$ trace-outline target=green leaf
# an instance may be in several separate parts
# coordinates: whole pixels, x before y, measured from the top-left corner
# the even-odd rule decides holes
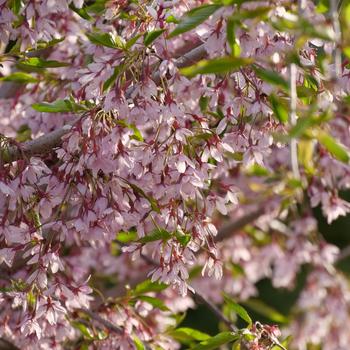
[[[171,38],[181,34],[189,31],[195,28],[202,23],[221,7],[221,5],[208,4],[210,5],[204,5],[193,9],[188,12],[181,18],[179,23],[175,29],[169,34],[169,38]]]
[[[32,108],[35,110],[40,112],[55,113],[79,112],[87,110],[86,109],[86,107],[82,105],[76,103],[66,99],[64,100],[57,100],[51,103],[45,102],[32,104]]]
[[[32,132],[30,128],[27,124],[25,124],[20,127],[17,132],[16,141],[20,142],[24,142],[30,140],[31,138]]]
[[[203,341],[199,344],[190,349],[193,350],[207,350],[218,349],[219,346],[229,343],[238,339],[240,337],[236,334],[231,332],[222,332],[213,337],[210,338]]]
[[[156,229],[151,232],[151,233],[146,236],[145,236],[138,240],[138,242],[143,243],[147,243],[160,240],[166,241],[170,239],[172,236],[169,232],[163,229]]]
[[[86,9],[86,7],[79,8],[75,7],[74,3],[72,2],[69,6],[70,9],[76,13],[81,17],[84,19],[89,21],[93,19],[92,18],[88,13]]]
[[[50,47],[52,47],[61,42],[65,39],[65,37],[61,37],[61,38],[54,39],[48,42],[40,41],[37,44],[36,48],[32,48],[31,51],[34,50],[41,50],[46,49]]]
[[[28,59],[19,61],[16,66],[20,69],[28,71],[41,71],[42,69],[49,68],[55,68],[69,66],[70,64],[53,60],[48,60],[46,61],[38,57],[33,57]]]
[[[122,231],[118,232],[116,236],[116,240],[117,240],[122,243],[129,243],[136,240],[137,238],[137,234],[136,230],[132,230],[128,231]]]
[[[330,135],[324,131],[320,130],[316,132],[316,137],[317,139],[332,155],[334,157],[340,161],[346,163],[348,163],[350,159],[349,152],[344,146],[339,143]]]
[[[101,46],[105,46],[111,48],[119,48],[113,37],[112,37],[110,33],[102,33],[94,32],[92,33],[88,33],[86,34],[88,38],[93,44]]]
[[[164,29],[158,29],[145,34],[144,38],[144,42],[145,46],[147,46],[151,45],[154,41],[155,40],[166,30]]]
[[[137,296],[137,300],[141,300],[151,305],[156,308],[160,309],[162,311],[169,311],[169,308],[165,305],[163,301],[157,298],[145,295],[139,295],[141,296]]]
[[[167,288],[169,286],[166,284],[157,282],[153,282],[149,279],[146,280],[136,286],[133,292],[134,295],[138,295],[150,292],[159,292]]]
[[[250,325],[252,324],[252,320],[249,315],[247,311],[240,305],[236,303],[233,299],[228,296],[229,295],[224,294],[224,299],[228,307],[233,311],[240,317]]]
[[[94,339],[94,337],[93,333],[87,326],[80,322],[74,321],[71,322],[71,323],[73,327],[79,330],[85,338],[90,339]]]
[[[36,103],[32,105],[32,108],[37,111],[42,112],[53,113],[68,112],[72,111],[70,106],[67,102],[66,100],[57,100],[54,102],[50,103],[44,102],[40,103]]]
[[[244,302],[243,303],[244,305],[248,307],[255,312],[267,318],[272,321],[279,323],[286,323],[288,322],[288,318],[283,315],[273,308],[268,305],[267,305],[260,300],[256,299],[251,299]]]
[[[135,335],[132,337],[136,348],[136,350],[146,350],[146,347],[145,346],[139,338]]]
[[[142,33],[138,33],[140,34],[137,34],[132,38],[127,41],[125,45],[125,47],[127,50],[131,48],[137,41],[142,35]]]
[[[262,20],[265,18],[271,9],[271,7],[258,7],[258,8],[251,10],[242,10],[238,12],[236,12],[228,19],[239,23],[247,19],[252,19],[258,17]]]
[[[198,331],[198,330],[186,327],[182,327],[177,329],[169,331],[168,334],[174,339],[183,343],[187,343],[194,340],[199,341],[203,341],[208,339],[211,338],[208,334]]]
[[[19,15],[20,9],[22,8],[23,4],[22,0],[10,0],[8,5],[10,9],[11,9],[14,14]]]
[[[257,76],[264,81],[269,83],[280,87],[284,90],[288,92],[289,90],[289,83],[282,76],[275,72],[270,70],[260,68],[256,66],[252,66]]]
[[[288,111],[286,107],[281,102],[275,95],[271,94],[269,97],[269,98],[273,112],[277,119],[282,123],[286,123],[288,120]]]
[[[0,81],[11,81],[19,83],[34,83],[38,82],[38,79],[29,74],[22,72],[15,72],[5,77],[0,78]]]
[[[227,56],[210,60],[203,60],[191,66],[183,68],[180,71],[182,74],[190,78],[195,76],[199,74],[221,74],[236,71],[240,68],[250,64],[254,61],[248,58],[244,58]]]
[[[184,247],[188,246],[187,245],[190,241],[192,237],[190,234],[185,234],[178,232],[180,231],[175,231],[175,234],[176,238],[180,244]]]
[[[119,65],[114,68],[114,71],[112,75],[104,82],[103,87],[103,92],[106,92],[115,82],[115,81],[119,74],[123,66],[124,65]]]

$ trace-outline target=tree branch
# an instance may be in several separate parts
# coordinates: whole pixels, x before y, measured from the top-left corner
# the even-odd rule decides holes
[[[80,117],[77,117],[68,124],[61,128],[40,137],[34,140],[25,142],[17,146],[10,146],[7,150],[3,150],[0,161],[4,164],[28,157],[45,154],[49,152],[53,149],[60,146],[62,137],[70,131],[72,127]],[[175,65],[180,68],[190,65],[204,57],[206,53],[203,44],[193,49],[175,61]],[[159,82],[160,78],[159,72],[155,72],[153,76],[153,81]],[[133,87],[126,92],[126,98],[130,97]]]
[[[115,325],[109,321],[105,319],[99,315],[86,308],[82,308],[78,310],[87,315],[92,319],[96,321],[107,328],[110,331],[119,335],[123,335],[124,334],[123,329]]]
[[[241,229],[248,224],[254,221],[264,214],[266,209],[266,203],[262,203],[258,207],[247,214],[242,216],[235,220],[230,222],[225,225],[220,229],[219,230],[217,235],[215,238],[215,242],[220,242],[228,238],[236,232]]]

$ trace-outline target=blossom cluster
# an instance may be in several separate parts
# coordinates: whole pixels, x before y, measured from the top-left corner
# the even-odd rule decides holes
[[[325,350],[345,348],[349,338],[342,324],[348,320],[349,288],[335,266],[339,248],[325,242],[318,232],[311,208],[320,205],[329,223],[350,212],[350,205],[339,194],[349,187],[349,122],[344,101],[349,93],[349,71],[346,65],[337,66],[339,44],[338,25],[310,1],[303,1],[301,14],[295,1],[224,1],[216,3],[178,0],[166,1],[12,1],[0,0],[0,112],[0,336],[22,349],[74,348],[139,349],[142,343],[153,349],[177,349],[181,347],[173,330],[178,326],[175,315],[195,306],[192,295],[200,291],[215,303],[222,303],[222,291],[242,301],[257,295],[256,282],[269,277],[276,288],[291,288],[301,267],[308,264],[312,269],[298,303],[298,312],[288,330],[295,336],[294,347],[305,350],[308,343],[322,343]],[[263,208],[257,216],[231,234],[222,237],[223,222],[238,219],[255,208]],[[274,342],[261,346],[262,333],[278,337],[277,327],[253,326],[250,349],[266,349]],[[46,142],[54,137],[59,130],[59,142]],[[36,142],[44,142],[31,153]],[[337,318],[339,308],[343,313],[341,319]],[[291,145],[298,140],[297,150]]]

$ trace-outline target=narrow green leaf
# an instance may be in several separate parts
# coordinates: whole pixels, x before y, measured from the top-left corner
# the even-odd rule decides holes
[[[35,48],[31,48],[30,51],[37,50],[41,50],[46,49],[50,47],[52,47],[63,41],[65,38],[66,37],[62,37],[60,38],[54,39],[48,42],[40,41],[37,44]]]
[[[119,66],[116,66],[112,75],[104,82],[103,87],[103,92],[105,92],[114,84],[116,79],[118,76],[120,71],[123,66],[123,65]]]
[[[150,292],[159,292],[167,288],[169,286],[165,284],[157,282],[153,282],[149,279],[146,280],[136,286],[133,292],[134,295],[138,295]]]
[[[244,58],[227,56],[210,60],[203,60],[194,65],[187,67],[181,69],[180,72],[184,75],[191,78],[199,74],[221,74],[236,71],[240,68],[250,64],[254,61],[248,58]]]
[[[184,247],[188,246],[187,245],[190,241],[192,236],[189,234],[183,234],[178,231],[176,231],[175,234],[176,238],[180,244]]]
[[[0,81],[11,81],[19,83],[34,83],[38,82],[38,79],[29,74],[22,72],[15,72],[7,76],[0,78]]]
[[[169,34],[169,38],[171,38],[194,29],[202,23],[221,7],[221,5],[208,4],[210,5],[204,5],[193,9],[188,12],[181,18],[179,23],[175,29]]]
[[[141,300],[151,305],[156,308],[160,309],[162,311],[169,311],[169,308],[165,305],[163,301],[158,298],[153,297],[146,295],[139,295],[138,297],[137,295],[137,300]]]
[[[39,71],[39,73],[42,69],[49,68],[55,68],[68,66],[71,64],[52,60],[44,60],[38,57],[33,57],[28,59],[19,61],[17,64],[17,68],[27,71]]]
[[[140,34],[137,34],[132,38],[127,41],[125,45],[125,47],[127,50],[131,48],[137,41],[142,35],[142,33],[138,33]]]
[[[277,119],[282,123],[286,123],[288,120],[288,111],[287,109],[277,96],[276,96],[272,94],[269,97],[269,98],[273,112]]]
[[[158,29],[145,34],[144,38],[144,42],[145,46],[147,46],[151,45],[154,41],[155,40],[166,30],[164,29]]]
[[[51,103],[45,102],[32,104],[32,108],[35,110],[40,112],[55,113],[61,113],[70,112],[71,108],[69,104],[68,104],[66,100],[55,100],[57,101]]]
[[[117,48],[117,46],[114,40],[110,34],[108,33],[100,33],[95,32],[91,33],[88,33],[86,34],[88,38],[92,43],[96,45],[105,46],[111,48]]]
[[[136,230],[132,230],[128,231],[122,231],[118,232],[116,236],[116,240],[117,240],[122,243],[129,243],[136,240],[137,238],[137,234]]]
[[[231,332],[222,332],[213,337],[210,338],[203,341],[199,344],[190,349],[193,350],[207,350],[218,349],[219,346],[229,343],[238,339],[240,337],[236,334]]]
[[[243,20],[256,18],[257,16],[261,20],[263,20],[267,15],[271,9],[271,7],[258,7],[258,8],[251,10],[242,10],[234,13],[229,19],[236,22],[241,23]]]
[[[288,322],[288,318],[283,315],[273,308],[268,305],[257,299],[251,299],[244,302],[242,303],[246,306],[252,310],[265,317],[271,320],[272,321],[280,323],[286,323]]]
[[[142,341],[135,335],[132,337],[136,348],[136,350],[146,350],[146,348]]]
[[[231,298],[228,295],[224,294],[224,299],[230,309],[236,313],[236,314],[250,325],[252,324],[252,320],[250,317],[248,313],[242,306],[237,303]]]
[[[72,2],[69,6],[70,9],[76,13],[82,18],[89,21],[93,19],[92,18],[88,13],[86,9],[86,7],[79,8],[75,7],[74,3]]]
[[[281,87],[284,91],[289,91],[289,84],[281,75],[276,72],[269,70],[260,68],[256,66],[253,66],[255,72],[258,77],[264,81],[277,86]]]
[[[46,102],[36,103],[32,105],[33,109],[40,112],[55,113],[77,112],[87,111],[86,110],[88,109],[84,105],[78,104],[73,101],[66,99],[64,100],[57,100],[51,103]]]
[[[84,324],[80,322],[74,321],[71,322],[71,323],[73,327],[77,329],[81,332],[84,337],[91,340],[94,339],[94,336],[92,331]]]
[[[182,327],[174,330],[171,330],[168,334],[173,338],[183,343],[186,342],[195,340],[198,341],[203,341],[211,338],[208,334],[198,331],[198,330],[186,327]]]
[[[169,232],[163,229],[155,229],[149,234],[139,239],[138,242],[143,243],[147,243],[160,240],[166,241],[170,239],[172,236]]]
[[[347,163],[348,163],[350,159],[349,153],[348,149],[347,151],[343,145],[342,145],[329,134],[324,131],[320,130],[316,132],[316,137],[319,142],[337,159],[342,162]]]

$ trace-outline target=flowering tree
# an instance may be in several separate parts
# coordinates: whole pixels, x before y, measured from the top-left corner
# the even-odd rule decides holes
[[[228,0],[201,1],[35,0],[0,0],[0,289],[0,349],[179,349],[181,345],[196,350],[225,348],[259,350],[284,348],[337,350],[348,349],[350,335],[346,326],[350,321],[350,290],[347,279],[334,264],[349,254],[326,242],[318,231],[312,208],[320,205],[329,223],[350,211],[350,205],[339,194],[350,186],[350,122],[349,118],[350,88],[350,6],[347,1],[294,1],[290,0],[258,1]],[[258,300],[257,282],[268,277],[275,288],[293,288],[299,269],[308,266],[307,277],[290,318],[270,310]],[[180,324],[187,309],[203,302],[220,321],[221,332],[213,336]],[[239,302],[264,311],[282,326],[283,338],[277,326],[254,322]],[[246,323],[244,327],[237,328],[237,315]]]

